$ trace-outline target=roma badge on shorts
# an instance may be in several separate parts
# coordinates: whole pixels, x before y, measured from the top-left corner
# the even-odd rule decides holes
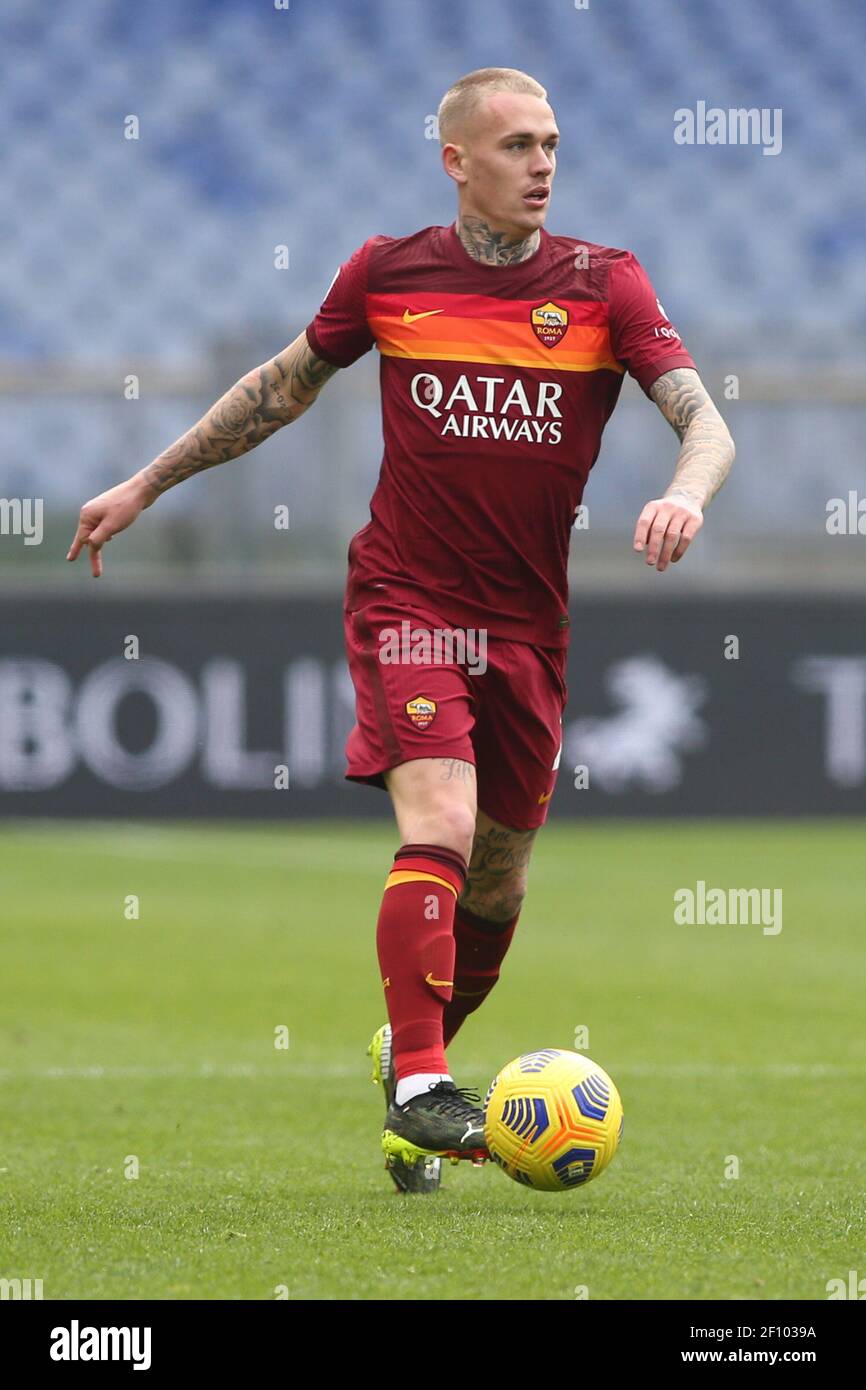
[[[531,310],[531,326],[538,337],[547,348],[551,348],[560,343],[566,334],[568,323],[568,311],[548,300],[545,304]]]
[[[435,716],[437,709],[436,701],[425,697],[417,697],[407,702],[404,710],[417,729],[423,730],[429,727]]]

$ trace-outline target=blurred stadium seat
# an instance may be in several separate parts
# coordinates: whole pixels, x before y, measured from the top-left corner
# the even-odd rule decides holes
[[[727,408],[745,463],[718,504],[739,534],[821,537],[823,497],[856,485],[862,469],[863,399],[833,408],[834,379],[866,358],[866,85],[862,80],[866,11],[856,0],[793,0],[771,8],[756,0],[687,7],[675,0],[625,0],[579,12],[566,3],[499,0],[493,13],[450,0],[435,4],[293,0],[286,12],[249,0],[158,0],[146,6],[91,0],[45,13],[24,0],[7,0],[0,20],[3,205],[0,269],[0,494],[26,483],[68,509],[146,462],[244,370],[294,336],[313,315],[338,263],[373,232],[399,235],[454,216],[454,195],[424,128],[446,86],[468,68],[494,63],[523,66],[547,85],[564,139],[548,230],[631,248],[643,260],[717,397],[728,372],[741,376],[741,400]],[[325,399],[298,439],[265,445],[263,477],[285,489],[285,458],[300,529],[333,556],[344,553],[346,526],[362,524],[380,453],[372,357],[340,388],[362,418],[341,431],[319,417],[332,408]],[[588,491],[601,530],[631,525],[631,509],[666,483],[672,455],[663,427],[647,436],[646,409],[628,392]],[[783,108],[783,149],[775,158],[754,147],[683,147],[673,143],[673,111],[702,99],[709,105]],[[327,469],[337,453],[348,505],[333,513],[330,489],[309,485],[298,452]],[[219,479],[216,496],[230,498],[239,524],[251,524],[248,487]],[[132,410],[121,395],[124,376],[141,375],[141,398]],[[202,508],[202,493],[179,488],[172,511]],[[289,246],[290,268],[274,270],[274,247]],[[140,120],[140,139],[123,138],[128,115]],[[816,494],[817,514],[802,508],[808,493]]]

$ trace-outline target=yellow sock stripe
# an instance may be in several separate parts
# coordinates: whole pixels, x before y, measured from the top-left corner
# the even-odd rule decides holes
[[[458,896],[457,891],[450,882],[431,873],[419,871],[399,870],[390,873],[385,885],[385,890],[405,882],[422,881],[427,881],[435,883],[450,890],[456,898]]]

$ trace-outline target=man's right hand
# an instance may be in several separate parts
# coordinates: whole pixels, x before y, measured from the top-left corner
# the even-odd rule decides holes
[[[102,575],[100,546],[124,529],[163,492],[188,477],[246,453],[305,412],[315,401],[324,384],[340,369],[314,353],[304,330],[285,350],[241,378],[211,408],[203,418],[140,473],[87,502],[81,510],[78,530],[66,558],[73,562],[84,545],[89,545],[93,577]]]
[[[100,577],[102,571],[101,546],[116,534],[129,527],[143,509],[154,500],[152,493],[137,474],[85,503],[81,510],[78,528],[66,559],[73,562],[85,544],[90,547],[91,568],[93,577]]]

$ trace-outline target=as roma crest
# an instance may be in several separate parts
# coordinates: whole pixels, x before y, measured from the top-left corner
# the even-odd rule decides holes
[[[545,304],[531,310],[531,325],[535,333],[546,347],[551,348],[557,345],[564,338],[568,324],[568,311],[548,300]]]
[[[424,730],[433,722],[437,709],[436,701],[425,697],[418,697],[406,703],[405,711],[412,722],[418,730]]]

